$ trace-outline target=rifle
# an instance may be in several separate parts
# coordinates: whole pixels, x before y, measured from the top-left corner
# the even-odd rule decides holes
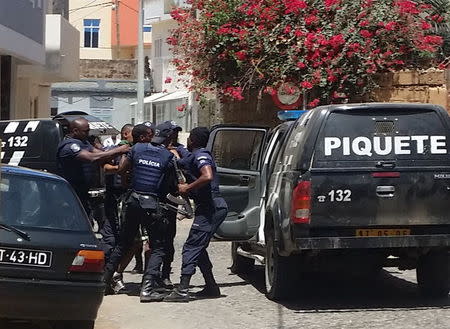
[[[180,205],[185,209],[179,211],[180,213],[188,218],[193,218],[194,212],[191,206],[190,199],[189,201],[188,197],[178,196],[178,197],[171,194],[168,194],[166,197],[169,201],[175,204]],[[178,166],[177,160],[174,158],[173,160],[178,184],[186,184],[186,179],[182,171]]]

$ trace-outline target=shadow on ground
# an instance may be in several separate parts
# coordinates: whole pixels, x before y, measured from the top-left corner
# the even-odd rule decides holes
[[[340,312],[395,311],[399,309],[411,309],[409,310],[440,308],[450,308],[450,298],[436,300],[426,299],[420,296],[416,284],[393,275],[396,271],[383,270],[378,277],[374,278],[344,275],[322,274],[316,274],[302,277],[292,289],[290,296],[284,301],[278,303],[283,306],[300,313],[317,312]],[[265,294],[264,271],[262,267],[257,267],[254,272],[248,275],[239,275],[242,279],[254,286],[261,294]]]

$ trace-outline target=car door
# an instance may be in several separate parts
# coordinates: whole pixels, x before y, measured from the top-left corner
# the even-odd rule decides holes
[[[227,126],[215,126],[211,133],[208,146],[216,161],[221,193],[228,205],[228,215],[216,233],[216,238],[222,240],[245,240],[253,238],[257,233],[260,222],[260,201],[263,188],[261,173],[263,151],[267,140],[268,128],[259,127]]]

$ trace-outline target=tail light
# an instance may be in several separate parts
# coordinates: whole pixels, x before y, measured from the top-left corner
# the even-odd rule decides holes
[[[293,223],[303,223],[310,224],[310,212],[311,190],[311,181],[300,181],[294,189],[292,197],[291,208],[291,219]]]
[[[85,250],[81,250],[74,259],[70,268],[69,269],[70,272],[103,272],[105,262],[104,259],[104,252],[102,251]]]

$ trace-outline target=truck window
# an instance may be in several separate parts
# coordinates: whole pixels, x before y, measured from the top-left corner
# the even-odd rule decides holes
[[[231,130],[221,130],[216,134],[213,146],[212,152],[218,167],[241,170],[258,171],[260,166],[261,149],[265,133],[260,130]]]
[[[407,110],[377,111],[338,111],[330,113],[325,124],[320,133],[315,146],[314,167],[374,167],[374,161],[394,161],[397,166],[417,165],[417,161],[423,163],[433,161],[447,161],[450,142],[446,126],[442,119],[437,112],[430,110]]]

